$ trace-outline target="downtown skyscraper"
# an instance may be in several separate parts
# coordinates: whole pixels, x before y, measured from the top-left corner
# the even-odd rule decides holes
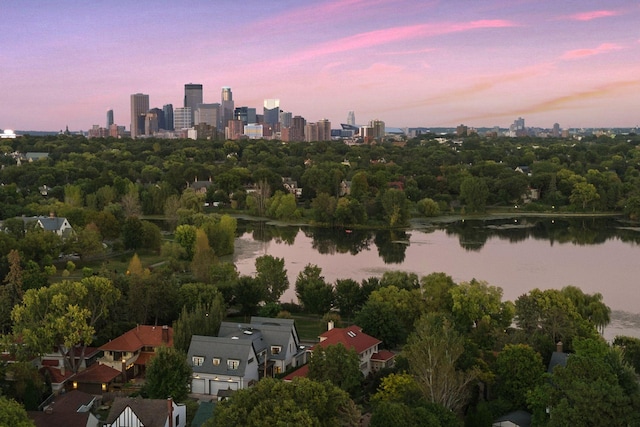
[[[147,94],[138,93],[130,95],[131,107],[131,124],[130,122],[131,137],[136,138],[137,136],[144,135],[145,131],[145,120],[146,114],[149,110],[149,95]]]
[[[222,120],[220,124],[220,130],[224,131],[224,130],[228,123],[228,121],[234,119],[234,103],[230,87],[222,87],[221,100],[221,116]]]
[[[189,126],[190,128],[195,122],[195,112],[199,104],[203,103],[203,84],[194,84],[190,83],[185,85],[184,90],[185,90],[184,101],[183,107],[187,107],[191,109],[191,122]]]

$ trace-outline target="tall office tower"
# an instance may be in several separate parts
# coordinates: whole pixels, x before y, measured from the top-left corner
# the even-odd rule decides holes
[[[382,139],[386,134],[385,126],[385,122],[377,119],[369,121],[369,127],[373,129],[372,137],[375,139]]]
[[[202,103],[198,105],[195,114],[195,124],[207,124],[213,126],[217,128],[218,124],[220,121],[220,104],[218,103],[206,104]]]
[[[188,107],[179,107],[174,110],[174,130],[178,130],[187,129],[191,127],[191,109]]]
[[[191,84],[185,84],[185,90],[184,103],[183,107],[189,107],[191,110],[191,122],[189,127],[193,126],[195,122],[195,112],[198,105],[203,103],[203,84]]]
[[[318,136],[318,128],[317,123],[309,123],[304,126],[304,141],[306,142],[310,142],[319,141]]]
[[[353,110],[352,110],[348,112],[347,120],[347,124],[350,125],[355,126],[355,114]]]
[[[241,138],[243,134],[244,128],[244,123],[240,120],[233,119],[228,121],[228,125],[225,130],[225,135],[226,139],[232,140],[236,140]]]
[[[164,112],[164,110],[159,108],[153,108],[148,111],[152,113],[156,114],[157,120],[157,125],[158,129],[162,129],[166,130],[166,122]],[[154,131],[157,132],[157,130]]]
[[[106,128],[109,129],[112,124],[113,126],[114,122],[114,113],[112,109],[111,109],[107,111],[106,116]]]
[[[279,123],[279,116],[280,112],[279,99],[264,99],[264,107],[263,111],[264,117],[264,123],[275,126]]]
[[[299,142],[303,141],[305,136],[304,132],[306,123],[306,121],[303,117],[299,116],[292,117],[292,125],[290,131],[290,141],[295,141]]]
[[[149,95],[147,94],[138,93],[130,95],[131,105],[131,122],[130,126],[132,139],[144,134],[144,122],[146,114],[149,109]]]
[[[222,121],[220,124],[220,129],[223,131],[228,124],[228,121],[234,119],[234,103],[232,95],[231,87],[222,87],[221,100],[221,115]]]
[[[165,130],[174,130],[174,120],[173,105],[171,104],[167,104],[163,106],[164,117],[165,121]]]
[[[319,121],[318,120],[317,125],[318,141],[330,141],[331,139],[331,122],[327,119],[323,119]]]
[[[235,108],[233,116],[234,119],[242,121],[244,125],[250,124],[257,123],[256,109],[244,106]]]
[[[281,112],[280,115],[279,120],[281,129],[290,127],[292,123],[292,113],[290,112]]]
[[[561,131],[560,126],[558,123],[554,123],[551,134],[554,137],[558,137],[561,135]]]
[[[149,111],[145,117],[145,136],[151,136],[158,132],[159,127],[158,122],[158,116],[156,112]]]

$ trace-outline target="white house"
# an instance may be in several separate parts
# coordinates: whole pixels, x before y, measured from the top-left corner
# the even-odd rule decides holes
[[[177,404],[170,398],[166,400],[158,399],[148,399],[124,397],[116,397],[113,402],[111,408],[103,426],[106,427],[186,427],[186,409],[185,405]]]

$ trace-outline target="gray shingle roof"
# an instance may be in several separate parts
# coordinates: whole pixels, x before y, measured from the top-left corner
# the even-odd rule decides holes
[[[293,332],[296,348],[299,344],[297,333],[293,319],[277,319],[253,316],[250,323],[244,323],[222,322],[218,335],[221,337],[242,336],[242,338],[253,337],[261,337],[263,341],[257,341],[254,346],[256,353],[260,353],[264,348],[267,348],[269,359],[284,360],[286,356],[286,352],[290,338]],[[271,346],[280,346],[282,351],[277,354],[271,354]],[[251,331],[251,334],[247,334],[243,331]]]
[[[193,335],[187,355],[187,361],[192,368],[194,374],[202,373],[226,376],[245,376],[248,359],[256,357],[253,347],[253,341],[250,339],[232,339],[225,337],[216,337]],[[237,369],[229,369],[227,361],[231,359],[239,362]],[[194,365],[193,360],[194,356],[204,358],[202,365],[198,366]],[[220,363],[217,365],[212,364],[214,358],[220,359]]]

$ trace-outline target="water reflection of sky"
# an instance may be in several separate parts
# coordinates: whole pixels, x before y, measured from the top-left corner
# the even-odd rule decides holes
[[[458,237],[439,230],[427,233],[413,230],[410,235],[403,262],[396,264],[385,264],[373,242],[368,249],[353,255],[349,253],[336,253],[322,254],[313,248],[313,240],[301,231],[297,234],[294,244],[290,245],[274,240],[265,243],[254,241],[248,233],[237,239],[235,258],[236,266],[241,274],[255,274],[254,258],[266,254],[284,258],[291,286],[281,300],[288,301],[296,299],[293,285],[299,272],[309,263],[319,265],[327,282],[333,282],[337,279],[352,278],[359,281],[372,276],[381,276],[385,271],[400,270],[415,273],[422,276],[435,272],[445,272],[457,282],[466,281],[476,278],[503,289],[505,299],[512,300],[534,288],[560,288],[567,285],[575,285],[587,293],[602,292],[606,304],[615,310],[639,313],[638,280],[640,276],[640,246],[633,243],[626,243],[614,238],[596,245],[580,245],[529,238],[513,243],[506,239],[490,237],[479,250],[470,251],[462,247]]]

